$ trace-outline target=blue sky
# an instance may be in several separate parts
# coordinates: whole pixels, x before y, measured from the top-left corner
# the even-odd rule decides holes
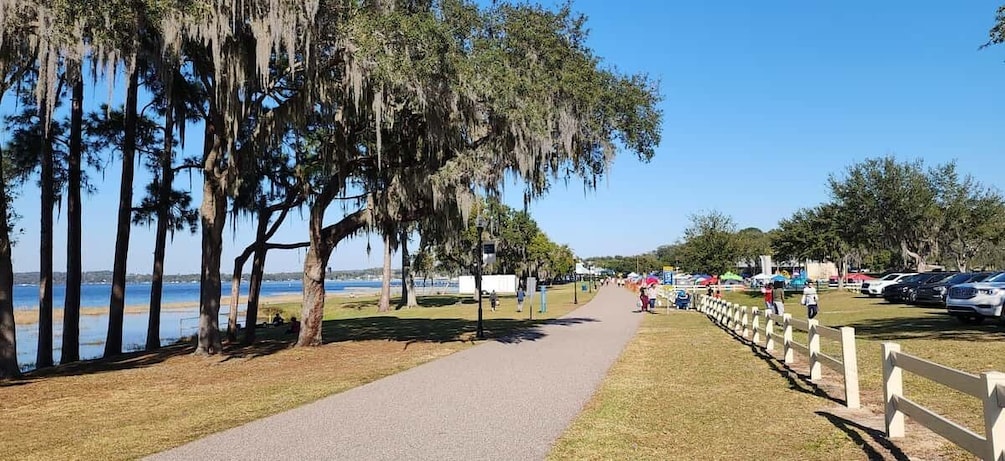
[[[576,179],[529,206],[529,211],[553,240],[570,245],[581,257],[640,253],[679,239],[691,214],[715,209],[732,216],[739,227],[771,228],[798,209],[828,200],[826,178],[863,159],[891,154],[904,159],[922,158],[931,165],[956,159],[960,168],[986,184],[1002,188],[1001,172],[1005,171],[1005,94],[1005,47],[977,50],[986,40],[999,0],[866,2],[746,1],[688,2],[579,0],[573,8],[589,17],[590,44],[606,64],[627,73],[645,73],[660,81],[664,110],[663,140],[652,163],[643,164],[624,152],[595,191],[585,191]],[[113,166],[95,178],[100,192],[84,199],[84,270],[111,270],[114,242],[119,170]],[[15,251],[15,271],[38,270],[37,191],[28,186],[15,206],[23,216],[24,232]],[[363,237],[341,244],[329,264],[338,270],[381,265],[380,237]],[[199,236],[176,235],[166,261],[167,273],[194,273],[199,269]],[[129,272],[150,273],[153,231],[134,226],[130,254]],[[302,252],[276,252],[269,255],[268,271],[301,271]],[[224,269],[250,240],[251,225],[225,237]],[[283,241],[304,240],[306,225],[295,213],[277,238]],[[65,268],[65,219],[58,218],[55,268]],[[105,102],[107,90],[100,88],[88,96],[93,104]],[[507,202],[522,207],[518,187],[510,187]],[[148,175],[137,175],[137,201]]]

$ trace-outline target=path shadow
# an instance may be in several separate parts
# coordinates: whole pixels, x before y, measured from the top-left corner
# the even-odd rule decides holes
[[[863,425],[848,419],[826,411],[817,411],[816,414],[825,418],[836,427],[844,432],[863,452],[869,460],[883,460],[891,458],[900,461],[907,461],[911,459],[898,447],[887,438],[885,433],[881,430]]]
[[[863,320],[847,325],[856,328],[856,336],[860,339],[866,339],[884,341],[896,341],[910,339],[957,340],[963,341],[984,342],[1000,341],[1005,339],[1005,330],[995,324],[988,321],[980,325],[970,325],[961,323],[956,318],[942,312],[929,312],[927,316],[884,318]]]

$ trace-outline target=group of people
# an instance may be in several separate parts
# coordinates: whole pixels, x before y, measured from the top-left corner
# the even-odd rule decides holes
[[[286,333],[299,334],[301,326],[300,321],[295,317],[291,317],[289,327]],[[273,317],[271,323],[273,327],[278,327],[284,325],[284,320],[280,313],[277,312]]]
[[[655,283],[650,285],[640,287],[640,293],[639,302],[640,312],[655,312],[658,293],[658,289]]]
[[[516,312],[522,312],[523,308],[524,302],[526,295],[524,288],[521,286],[517,288],[516,295],[517,307]],[[489,294],[490,305],[490,309],[494,312],[496,311],[499,305],[499,300],[497,292],[494,290]]]
[[[785,294],[783,282],[776,282],[771,285],[766,285],[761,288],[764,298],[766,309],[776,315],[784,315],[785,310],[784,303]],[[807,283],[804,287],[800,303],[807,307],[807,318],[812,319],[819,313],[819,298],[816,289],[811,283]]]

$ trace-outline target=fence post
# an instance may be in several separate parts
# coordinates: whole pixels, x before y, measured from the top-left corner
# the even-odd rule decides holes
[[[814,319],[808,319],[808,340],[810,371],[810,380],[815,381],[821,379],[822,375],[822,365],[819,361],[820,345],[820,338],[818,330],[819,322]]]
[[[744,338],[748,338],[750,334],[749,321],[750,321],[748,312],[750,307],[744,306],[741,307],[742,313],[742,335]]]
[[[842,358],[845,388],[846,404],[847,408],[856,409],[860,408],[860,397],[858,373],[857,360],[857,345],[855,339],[855,330],[851,327],[840,327],[841,336]]]
[[[986,390],[982,399],[987,449],[984,459],[1000,461],[1005,455],[1005,409],[1003,409],[1005,394],[1005,387],[1000,388],[999,386],[1005,386],[1005,374],[993,371],[980,374],[981,380]]]
[[[883,362],[883,384],[885,408],[885,424],[887,436],[891,438],[904,438],[905,420],[905,415],[897,409],[895,399],[903,396],[903,371],[895,363],[895,354],[900,352],[900,344],[884,342],[882,346]]]
[[[742,333],[742,321],[743,307],[738,304],[734,304],[733,330],[734,332],[738,334]]]
[[[752,341],[755,345],[759,343],[760,339],[760,335],[759,326],[760,323],[759,318],[760,311],[755,307],[751,307],[752,313],[751,317],[752,323]]]
[[[772,313],[766,310],[765,315],[766,319],[765,330],[766,341],[765,348],[768,352],[773,352],[775,347],[774,340],[774,318],[772,317]]]
[[[783,362],[790,365],[793,361],[793,354],[794,352],[791,346],[793,331],[791,323],[791,314],[783,314]]]

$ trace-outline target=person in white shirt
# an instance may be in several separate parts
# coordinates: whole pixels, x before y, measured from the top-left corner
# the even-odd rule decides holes
[[[801,303],[807,307],[807,315],[809,319],[813,319],[818,313],[818,296],[816,290],[811,281],[807,281],[806,285],[804,288]]]

